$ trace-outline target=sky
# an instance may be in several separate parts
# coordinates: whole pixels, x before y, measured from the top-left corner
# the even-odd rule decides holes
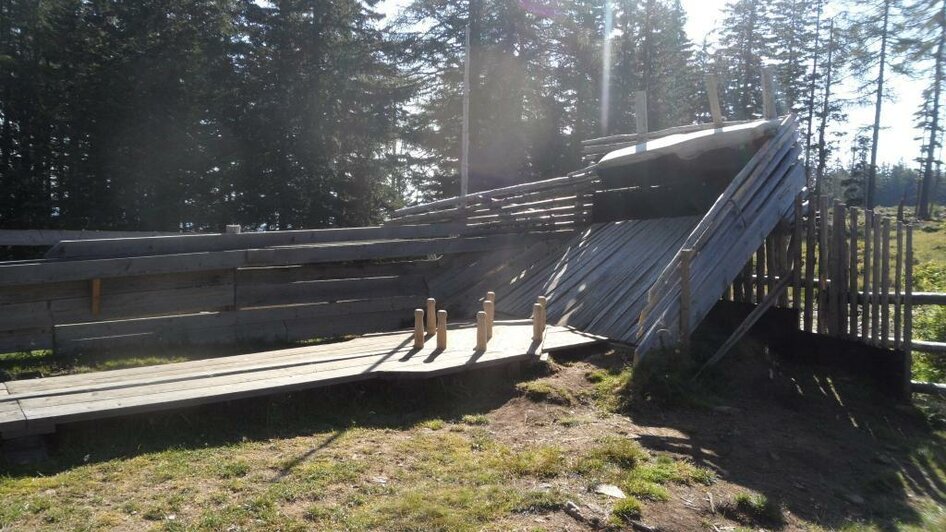
[[[883,164],[893,164],[900,160],[912,165],[912,160],[919,154],[920,142],[913,139],[920,134],[913,126],[913,115],[920,105],[924,81],[910,79],[892,74],[888,69],[889,88],[891,99],[883,104],[878,150],[878,163]],[[728,0],[680,0],[687,13],[687,33],[693,43],[702,43],[705,36],[710,35],[710,42],[714,40],[712,34],[722,20],[722,11]],[[850,138],[862,127],[867,127],[873,123],[874,109],[873,104],[847,108],[848,123],[829,125],[835,131],[848,133]],[[411,0],[382,0],[378,9],[389,16],[394,14]],[[849,141],[843,141],[839,155],[846,162],[849,157]],[[840,93],[852,91],[852,83],[849,79],[839,87]]]

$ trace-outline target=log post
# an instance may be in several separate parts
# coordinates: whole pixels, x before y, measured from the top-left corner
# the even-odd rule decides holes
[[[544,336],[545,324],[545,319],[543,307],[540,303],[535,303],[533,306],[533,341],[541,342]]]
[[[858,210],[852,207],[850,211],[850,222],[851,232],[850,236],[849,269],[849,290],[848,295],[849,299],[848,303],[849,307],[849,332],[851,338],[858,338],[858,281],[859,277],[858,270]]]
[[[873,273],[871,307],[871,340],[874,345],[880,345],[880,310],[881,297],[882,253],[882,225],[883,217],[875,212],[874,214],[872,232],[873,230]]]
[[[763,111],[763,115],[765,119],[769,120],[777,118],[776,106],[774,98],[773,75],[771,67],[766,66],[762,68]]]
[[[792,269],[793,273],[792,290],[792,307],[797,313],[801,308],[801,287],[802,265],[802,249],[801,245],[802,235],[802,227],[804,223],[804,219],[802,209],[802,197],[800,193],[795,199],[794,204],[794,221],[792,245]]]
[[[442,350],[446,349],[447,345],[447,311],[442,309],[437,312],[437,331],[436,335],[437,349]]]
[[[426,301],[426,334],[433,336],[436,332],[436,298],[428,298]]]
[[[894,347],[898,349],[902,347],[902,283],[904,256],[903,239],[903,221],[898,219],[896,226],[896,247],[895,270],[895,287],[894,310]]]
[[[871,291],[871,279],[872,267],[871,263],[872,255],[872,239],[873,211],[865,209],[864,238],[863,282],[861,320],[861,337],[863,341],[867,342],[870,337]]]
[[[906,238],[905,273],[905,289],[904,300],[903,349],[905,353],[905,359],[904,382],[906,397],[910,397],[912,373],[912,317],[913,271],[913,225],[906,225]]]
[[[884,216],[881,228],[881,257],[880,280],[880,345],[887,348],[890,343],[890,236],[890,218]]]
[[[706,88],[709,102],[710,112],[714,126],[718,128],[722,126],[722,118],[718,87],[719,83],[718,78],[715,74],[707,74],[705,80]]]
[[[476,317],[476,351],[485,351],[487,347],[488,337],[487,337],[486,314],[484,311],[478,311]]]
[[[642,141],[646,140],[646,134],[648,131],[647,95],[646,91],[636,91],[635,96],[635,103],[636,131],[640,136]]]
[[[424,330],[424,309],[415,309],[414,314],[414,349],[423,349],[425,337]]]
[[[486,323],[487,339],[491,339],[493,335],[493,322],[494,318],[495,306],[493,302],[489,300],[485,300],[483,303],[483,310],[486,316]]]

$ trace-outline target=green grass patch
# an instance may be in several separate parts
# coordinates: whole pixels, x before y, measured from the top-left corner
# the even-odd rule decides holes
[[[481,414],[477,414],[475,415],[464,415],[461,419],[462,423],[469,425],[478,426],[489,425],[489,419],[485,415]]]
[[[779,525],[785,521],[780,505],[764,495],[743,492],[737,494],[730,503],[721,508],[724,513],[735,519],[761,525]]]
[[[500,459],[503,466],[510,472],[518,476],[530,476],[544,479],[556,477],[565,470],[565,455],[559,446],[544,445],[509,454],[505,453]]]
[[[544,402],[562,405],[573,405],[576,401],[574,395],[569,391],[559,386],[543,381],[531,381],[518,384],[515,388],[527,398],[536,402]]]
[[[617,525],[626,524],[641,517],[642,511],[642,503],[633,497],[625,497],[624,499],[620,499],[615,505],[611,513],[612,519]]]
[[[591,396],[597,406],[603,410],[614,412],[622,410],[625,406],[625,393],[631,381],[632,371],[630,365],[622,368],[602,369],[593,370],[586,373],[585,378],[593,384]]]

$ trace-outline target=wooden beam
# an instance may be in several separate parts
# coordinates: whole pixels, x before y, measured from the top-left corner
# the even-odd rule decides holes
[[[648,112],[647,95],[646,91],[636,91],[635,96],[635,106],[636,132],[640,135],[645,135],[649,132],[648,127]]]
[[[709,106],[713,124],[716,127],[721,127],[723,122],[719,96],[719,82],[717,74],[707,74],[705,80],[706,88],[709,102]]]
[[[771,67],[765,66],[762,70],[763,107],[763,117],[766,119],[773,119],[777,118],[776,106],[774,96],[773,73]]]

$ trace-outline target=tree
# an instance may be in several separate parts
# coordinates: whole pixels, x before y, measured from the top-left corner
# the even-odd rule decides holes
[[[761,71],[765,58],[770,56],[771,36],[766,31],[767,4],[757,0],[735,0],[726,5],[724,21],[720,39],[720,57],[728,74],[723,89],[722,103],[725,108],[724,113],[732,119],[740,120],[758,117],[762,108],[761,93]]]
[[[899,40],[897,48],[905,56],[902,63],[898,66],[900,71],[913,75],[921,75],[930,79],[929,86],[924,90],[922,103],[917,113],[917,127],[923,131],[923,143],[919,160],[922,170],[917,203],[917,216],[921,219],[929,219],[931,215],[930,206],[935,178],[934,167],[937,163],[936,158],[937,149],[942,145],[941,137],[942,127],[940,122],[942,89],[946,72],[944,65],[946,50],[946,0],[923,0],[910,5],[905,11],[905,21],[917,21],[921,23],[908,25],[904,22],[898,25],[898,30],[905,36]]]
[[[867,168],[866,207],[871,210],[875,205],[876,177],[877,170],[876,165],[882,114],[882,107],[885,96],[887,70],[890,60],[888,46],[891,35],[892,22],[901,6],[898,0],[874,0],[859,10],[858,15],[849,29],[852,42],[857,43],[853,57],[854,74],[865,82],[858,90],[863,97],[874,99],[874,119],[872,127],[872,137],[869,163]]]

